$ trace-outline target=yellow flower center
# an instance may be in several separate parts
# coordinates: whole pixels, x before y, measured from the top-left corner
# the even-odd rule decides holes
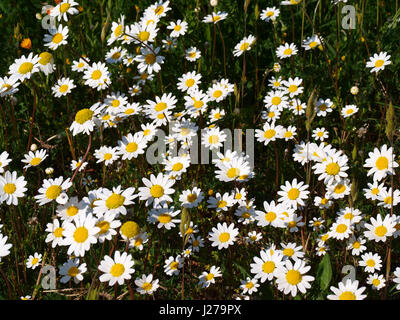
[[[366,265],[369,267],[374,267],[375,265],[375,261],[372,259],[370,259],[366,261]]]
[[[281,103],[282,99],[280,97],[276,96],[272,98],[271,101],[272,104],[277,106],[278,105]]]
[[[172,218],[169,214],[163,213],[158,216],[158,221],[161,223],[165,224],[169,223],[172,219]]]
[[[72,277],[70,278],[76,277],[79,273],[79,269],[75,266],[73,266],[69,268],[68,272],[68,276]]]
[[[372,282],[372,283],[375,287],[379,286],[381,282],[380,281],[379,279],[374,279]]]
[[[361,245],[360,242],[356,241],[355,241],[352,246],[354,247],[352,248],[359,249]]]
[[[136,152],[138,148],[138,144],[134,142],[130,142],[126,147],[126,151],[130,153],[135,152]]]
[[[209,143],[211,144],[215,144],[219,142],[219,137],[216,135],[211,135],[209,138]]]
[[[172,170],[176,172],[181,171],[183,167],[183,164],[178,162],[179,163],[176,163],[172,166]]]
[[[347,115],[349,115],[353,113],[355,111],[352,109],[348,109],[346,112]]]
[[[197,195],[195,194],[189,194],[187,197],[187,201],[191,203],[192,203],[197,200]]]
[[[392,202],[392,198],[393,197],[389,196],[385,198],[384,201],[386,204],[391,204]]]
[[[185,83],[187,87],[191,87],[195,84],[195,80],[193,79],[187,79]]]
[[[114,277],[119,277],[124,273],[125,269],[124,265],[120,263],[116,263],[111,267],[110,274]]]
[[[249,43],[246,42],[244,43],[240,46],[240,50],[243,51],[247,50],[249,47]]]
[[[269,129],[265,131],[264,134],[264,138],[269,139],[270,139],[275,136],[276,132],[274,129]]]
[[[74,232],[73,236],[74,240],[78,243],[82,243],[86,241],[88,238],[89,234],[87,228],[83,227],[78,227]]]
[[[381,60],[377,60],[375,63],[375,67],[377,67],[378,68],[383,66],[384,62],[384,60],[380,59]]]
[[[382,237],[385,236],[387,232],[387,228],[384,226],[379,226],[375,229],[375,233],[378,237]]]
[[[103,73],[99,70],[95,70],[94,72],[93,70],[91,77],[93,80],[97,80],[101,78],[102,74]]]
[[[227,204],[227,202],[223,200],[219,200],[217,203],[217,207],[220,208],[224,208]]]
[[[309,47],[311,48],[315,48],[318,44],[316,41],[312,41],[314,42],[309,43]]]
[[[356,300],[356,297],[353,292],[348,291],[344,291],[346,292],[341,293],[339,297],[339,300]]]
[[[377,195],[379,193],[379,189],[377,188],[373,188],[372,190],[371,188],[371,193],[375,195]]]
[[[111,153],[108,153],[104,154],[104,159],[106,160],[110,160],[112,158],[112,154]]]
[[[273,272],[275,270],[276,266],[274,262],[272,261],[267,261],[263,263],[262,268],[263,272],[268,274]]]
[[[49,63],[53,56],[51,56],[53,55],[47,52],[42,52],[39,56],[40,59],[39,62],[41,65],[45,65]]]
[[[237,168],[230,168],[227,172],[227,174],[228,178],[233,179],[239,176],[240,174],[240,170]]]
[[[227,232],[223,232],[225,233],[221,233],[219,237],[219,240],[224,243],[225,242],[227,242],[230,238],[230,234]]]
[[[68,3],[62,3],[60,6],[60,13],[64,13],[67,12],[70,7],[70,4]]]
[[[79,124],[83,124],[87,121],[92,119],[94,112],[91,110],[86,108],[77,112],[75,118],[75,122],[77,122]]]
[[[15,184],[11,183],[6,183],[8,184],[5,184],[3,188],[4,192],[8,194],[12,194],[16,191],[16,187]]]
[[[290,48],[286,48],[288,49],[285,49],[283,53],[284,55],[288,55],[292,54],[293,50]]]
[[[291,248],[287,248],[283,250],[283,254],[286,256],[290,257],[294,254],[294,250]]]
[[[342,184],[337,184],[334,189],[334,193],[339,194],[343,193],[346,189],[346,186]]]
[[[33,258],[31,263],[32,265],[36,265],[38,263],[39,259],[37,258]]]
[[[134,237],[139,234],[140,230],[140,228],[138,224],[136,222],[132,221],[127,221],[122,225],[120,230],[122,234],[123,235],[129,239]]]
[[[301,282],[302,278],[302,277],[299,271],[295,270],[292,269],[287,272],[286,277],[287,282],[292,285],[296,285]]]
[[[101,221],[95,226],[100,228],[99,234],[107,233],[107,232],[110,228],[110,223],[107,221]]]
[[[60,43],[63,39],[63,35],[61,33],[57,33],[53,36],[52,41],[52,42],[56,44]]]
[[[179,31],[183,28],[179,25],[176,25],[174,28],[175,31]]]
[[[79,211],[79,210],[76,206],[70,205],[72,206],[68,207],[66,212],[69,217],[72,217],[76,215]]]
[[[327,109],[327,108],[326,104],[323,104],[319,106],[319,109],[322,111],[326,111]]]
[[[123,34],[123,27],[122,25],[118,25],[115,30],[114,33],[114,34],[117,38]]]
[[[60,227],[59,227],[55,229],[53,233],[55,237],[60,238],[58,237],[62,237],[62,232],[63,234],[64,229]]]
[[[142,286],[142,288],[146,291],[150,291],[152,288],[152,284],[147,282],[145,282]]]
[[[271,212],[266,213],[265,217],[266,221],[271,222],[275,220],[277,216],[275,212],[269,211]]]
[[[336,228],[336,232],[339,233],[343,233],[347,231],[348,227],[344,224],[339,224]]]
[[[299,197],[300,193],[300,192],[297,188],[293,188],[289,190],[288,194],[288,198],[291,200],[295,200]]]
[[[206,277],[205,277],[207,281],[209,281],[213,279],[214,278],[214,274],[210,273],[209,274],[208,273]]]
[[[158,185],[153,185],[150,189],[150,193],[153,198],[159,198],[163,196],[164,194],[164,188],[162,186]]]
[[[139,32],[138,36],[139,40],[143,41],[147,41],[149,39],[150,35],[150,33],[146,31],[143,31]]]
[[[389,162],[387,158],[383,156],[382,156],[377,159],[376,164],[375,164],[378,170],[384,170],[388,168],[388,166]]]
[[[106,207],[109,209],[114,209],[118,208],[123,205],[124,201],[125,201],[125,197],[119,194],[113,193],[109,196],[106,201]]]
[[[156,56],[152,53],[148,54],[145,57],[145,63],[149,65],[150,65],[154,64],[156,60]]]
[[[331,175],[333,176],[338,174],[340,170],[340,168],[338,164],[336,163],[331,163],[327,165],[325,170],[327,174]]]
[[[18,70],[19,73],[22,74],[26,74],[32,71],[33,67],[33,64],[30,62],[25,62],[21,64]]]
[[[178,268],[179,264],[179,263],[175,261],[170,264],[170,268],[173,270],[176,270]]]
[[[288,89],[290,93],[293,93],[297,91],[298,89],[299,88],[295,85],[290,85]]]
[[[49,199],[53,200],[57,198],[61,193],[62,190],[60,186],[56,185],[52,185],[54,186],[50,186],[46,191],[46,197]]]

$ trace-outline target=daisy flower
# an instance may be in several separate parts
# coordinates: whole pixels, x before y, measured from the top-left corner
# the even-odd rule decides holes
[[[185,92],[189,90],[197,90],[198,86],[201,82],[200,80],[202,76],[194,71],[186,73],[181,76],[183,77],[178,78],[178,89],[182,91],[183,92]]]
[[[274,90],[276,91],[271,91],[264,97],[263,101],[265,105],[265,107],[269,108],[273,111],[277,110],[280,111],[288,107],[288,98],[285,94],[285,91],[281,90]]]
[[[105,63],[97,62],[99,63],[93,63],[92,65],[88,65],[84,71],[83,79],[86,80],[84,85],[87,85],[98,90],[99,91],[106,88],[110,83],[110,76],[111,76]]]
[[[385,286],[386,284],[386,280],[385,280],[383,275],[379,275],[376,273],[372,274],[374,275],[369,275],[367,279],[367,284],[370,284],[374,290],[379,290]]]
[[[198,285],[202,287],[202,288],[206,288],[210,286],[210,284],[214,284],[215,282],[215,278],[223,276],[220,270],[220,267],[212,266],[211,267],[209,272],[205,271],[199,276],[199,281]]]
[[[84,201],[79,201],[78,197],[74,196],[74,197],[69,198],[67,202],[58,206],[57,205],[56,212],[58,217],[59,217],[64,221],[71,222],[75,220],[81,216],[82,215],[86,215],[87,209],[87,203]]]
[[[314,205],[318,207],[319,209],[323,209],[328,208],[333,204],[333,201],[325,197],[326,196],[322,197],[316,196],[314,199]]]
[[[11,95],[19,91],[18,87],[20,84],[18,77],[14,76],[10,76],[12,77],[3,77],[5,78],[0,77],[0,97],[4,97],[10,95]]]
[[[262,234],[255,231],[250,231],[246,237],[246,242],[252,244],[257,242],[262,239]]]
[[[368,183],[368,188],[363,189],[365,197],[368,199],[374,200],[378,200],[379,196],[383,190],[387,192],[387,190],[383,183],[379,184],[379,182],[377,181],[373,181],[373,183]]]
[[[323,127],[319,128],[317,128],[313,130],[312,136],[315,140],[324,141],[326,139],[328,139],[329,135],[328,131]]]
[[[133,193],[135,192],[135,187],[130,187],[124,190],[120,186],[114,187],[112,191],[104,187],[99,195],[99,199],[94,202],[95,208],[94,206],[93,212],[99,217],[103,216],[107,212],[116,214],[118,218],[118,214],[126,215],[127,213],[126,207],[134,203],[134,199],[139,196]]]
[[[278,18],[280,14],[280,10],[275,7],[267,7],[266,9],[262,10],[262,12],[260,14],[260,19],[267,22],[272,21],[272,22],[276,20],[277,16]]]
[[[171,21],[169,25],[168,24],[167,29],[172,30],[170,34],[170,37],[175,38],[181,36],[183,36],[186,32],[188,27],[188,23],[179,19],[175,22]]]
[[[389,190],[382,190],[378,196],[378,206],[382,206],[385,208],[390,209],[392,205],[393,207],[397,205],[400,201],[400,191],[396,189],[392,193],[392,188],[389,188]]]
[[[124,25],[125,16],[123,15],[121,15],[117,22],[112,22],[111,31],[111,35],[110,37],[107,41],[107,45],[109,46],[117,40],[120,40],[123,35],[124,35],[125,29],[125,23]]]
[[[351,279],[347,279],[346,282],[341,282],[338,284],[338,288],[332,286],[331,285],[330,290],[334,293],[327,296],[328,301],[329,300],[363,300],[368,296],[361,294],[365,291],[366,287],[360,287],[359,289],[359,281],[357,280],[352,281]]]
[[[313,35],[303,40],[302,47],[307,51],[315,48],[321,45],[320,37],[317,35]],[[322,41],[322,38],[321,39]]]
[[[127,50],[120,47],[113,47],[107,52],[105,57],[107,62],[111,64],[115,64],[119,63],[123,60],[127,53]]]
[[[114,254],[114,259],[107,255],[105,255],[103,260],[100,263],[98,269],[103,272],[99,279],[102,282],[108,282],[109,286],[113,286],[116,282],[117,283],[122,286],[126,279],[127,280],[131,279],[131,274],[135,272],[135,269],[133,269],[134,262],[132,256],[126,252],[121,253],[117,250]]]
[[[158,1],[146,9],[143,15],[146,16],[152,12],[156,14],[159,18],[165,17],[167,12],[171,10],[171,7],[169,7],[170,0],[166,1],[161,0],[159,1]]]
[[[351,117],[350,116],[356,113],[359,109],[356,105],[346,105],[341,111],[343,118]]]
[[[224,100],[227,97],[228,93],[225,87],[220,83],[213,83],[213,85],[207,90],[207,94],[211,101],[219,102]]]
[[[310,282],[314,281],[316,279],[313,277],[305,274],[310,270],[311,266],[307,266],[303,260],[297,260],[293,265],[290,260],[286,260],[284,265],[277,271],[276,278],[277,278],[276,282],[279,290],[286,294],[291,293],[292,297],[296,297],[298,289],[301,293],[305,294],[307,290],[311,288]]]
[[[113,236],[117,234],[117,232],[115,229],[119,228],[121,226],[121,222],[118,220],[116,220],[116,214],[111,212],[107,212],[99,218],[96,223],[96,227],[97,227],[101,228],[97,235],[99,242],[102,243],[106,240],[111,240]]]
[[[44,39],[45,44],[43,44],[53,50],[56,50],[59,46],[67,44],[68,33],[69,31],[68,26],[63,27],[61,24],[56,28],[52,28],[48,30],[49,34],[45,34]]]
[[[140,228],[138,224],[136,222],[132,221],[126,221],[120,228],[120,234],[124,240],[128,240],[129,241],[135,237],[140,234]]]
[[[282,85],[286,87],[284,88],[283,88],[290,97],[291,98],[301,94],[302,93],[304,88],[301,85],[303,81],[301,78],[295,77],[297,78],[290,78],[286,81],[287,80],[282,81]]]
[[[172,180],[170,180],[168,176],[160,173],[156,176],[152,174],[150,177],[150,180],[146,178],[142,178],[142,181],[145,187],[139,187],[139,194],[140,200],[146,200],[146,206],[148,206],[154,202],[154,205],[158,205],[161,201],[167,201],[172,202],[170,195],[174,193],[174,189],[171,188],[175,182]]]
[[[224,249],[228,248],[229,245],[233,245],[236,239],[236,237],[239,233],[239,229],[234,227],[236,226],[232,223],[228,226],[225,221],[223,224],[218,223],[217,228],[213,227],[211,232],[209,232],[209,239],[212,243],[212,247],[218,246],[218,250]]]
[[[372,252],[368,252],[361,256],[362,261],[359,261],[359,266],[361,266],[365,267],[365,272],[372,273],[373,273],[380,270],[382,266],[382,260],[378,253],[373,254]]]
[[[7,244],[8,237],[0,233],[0,262],[2,258],[9,255],[10,253],[9,249],[13,246],[12,244],[8,243]]]
[[[76,220],[72,222],[66,223],[64,233],[65,237],[64,241],[64,245],[69,246],[67,253],[69,255],[73,254],[78,257],[80,256],[84,257],[85,252],[89,250],[91,245],[97,243],[97,239],[96,234],[100,231],[100,227],[96,227],[96,218],[93,217],[91,213],[87,215],[80,215]]]
[[[212,12],[212,13],[208,15],[203,18],[202,22],[207,23],[213,23],[215,24],[220,21],[225,20],[228,15],[228,13],[220,11],[216,12]]]
[[[271,250],[260,250],[260,257],[253,257],[254,263],[250,264],[251,269],[250,272],[255,275],[255,279],[259,279],[261,283],[264,283],[266,280],[271,281],[277,274],[279,270],[283,268],[284,265],[282,252],[275,251],[271,254]]]
[[[195,47],[189,47],[189,48],[185,50],[185,59],[191,62],[198,60],[201,56],[201,51],[199,50]]]
[[[297,246],[297,244],[295,243],[290,243],[290,242],[286,244],[282,243],[281,243],[283,258],[283,260],[291,259],[294,261],[301,259],[304,257],[303,247],[301,246]]]
[[[75,115],[74,120],[69,129],[72,132],[73,136],[83,132],[89,135],[93,131],[95,126],[97,122],[96,116],[100,113],[103,107],[99,102],[88,108],[84,108],[78,111]]]
[[[24,167],[24,169],[26,169],[30,167],[38,166],[44,159],[48,157],[48,156],[45,149],[41,149],[34,152],[30,151],[29,152],[29,153],[24,155],[24,158],[26,158],[20,161],[27,164]]]
[[[143,244],[147,243],[148,241],[148,234],[145,232],[141,232],[135,236],[131,239],[130,240],[129,244],[129,248],[135,248],[139,250],[143,250]]]
[[[143,46],[141,47],[140,52],[141,54],[136,56],[135,58],[138,63],[139,61],[138,68],[139,72],[142,73],[147,72],[148,74],[152,74],[153,72],[157,73],[161,70],[161,66],[164,62],[165,57],[158,55],[160,49],[159,47],[154,49],[150,44],[151,50],[147,47]]]
[[[279,219],[282,214],[283,210],[283,206],[279,204],[275,204],[275,201],[272,200],[269,204],[266,200],[263,204],[264,208],[264,211],[256,210],[255,213],[255,218],[257,221],[257,225],[263,227],[270,225],[273,227],[284,227],[283,224],[283,220]]]
[[[396,223],[390,215],[386,215],[383,220],[379,213],[376,218],[372,217],[370,219],[370,223],[366,223],[364,226],[367,231],[364,231],[364,235],[367,239],[371,241],[380,242],[380,241],[385,242],[387,237],[391,237],[396,230],[395,227]]]
[[[28,268],[34,269],[39,266],[39,265],[42,260],[42,254],[37,254],[39,253],[35,252],[34,255],[30,255],[27,261],[26,266]]]
[[[41,52],[39,56],[38,66],[40,71],[44,73],[46,76],[53,73],[55,71],[56,67],[54,63],[54,59],[52,54],[48,52]]]
[[[329,232],[330,237],[338,240],[342,240],[348,238],[353,231],[352,227],[349,221],[349,220],[344,219],[342,218],[338,218],[332,225]]]
[[[63,96],[65,96],[70,93],[71,93],[72,88],[73,89],[77,87],[74,84],[73,80],[72,80],[68,78],[62,78],[58,80],[57,84],[52,87],[53,95],[57,98]]]
[[[366,63],[366,67],[368,68],[372,68],[370,71],[371,73],[374,72],[378,73],[380,70],[384,70],[386,65],[387,65],[391,64],[390,57],[392,57],[386,53],[388,52],[380,52],[379,54],[375,53],[374,55],[370,57],[368,62]]]
[[[287,218],[284,218],[284,226],[288,228],[290,233],[294,232],[298,232],[300,227],[304,226],[305,224],[302,220],[303,217],[302,216],[298,216],[296,213],[292,213],[288,215]]]
[[[237,57],[241,55],[246,51],[252,50],[251,49],[251,47],[256,40],[256,38],[252,35],[248,35],[250,36],[245,37],[234,47],[233,54],[236,58]]]
[[[180,210],[174,210],[173,206],[169,208],[168,207],[167,203],[164,202],[162,206],[163,207],[154,208],[150,211],[148,217],[148,221],[153,224],[158,223],[157,226],[159,229],[163,227],[168,230],[172,228],[176,227],[176,224],[180,223],[181,219],[173,219],[182,211]]]
[[[367,249],[366,246],[362,245],[366,243],[366,240],[362,238],[358,237],[357,239],[354,235],[350,238],[347,248],[347,250],[352,250],[351,254],[357,256],[361,255],[359,254],[361,253]]]
[[[78,61],[74,60],[72,63],[72,68],[71,66],[72,71],[83,72],[88,66],[88,62],[90,62],[90,59],[86,57],[83,60],[82,56]]]
[[[380,181],[385,178],[388,174],[390,175],[395,174],[393,169],[399,166],[397,162],[393,160],[396,158],[396,157],[391,146],[389,149],[385,143],[380,149],[374,147],[374,151],[368,153],[369,158],[366,161],[364,165],[365,168],[370,168],[367,174],[367,176],[373,175],[373,181]]]
[[[17,172],[15,171],[11,172],[7,170],[3,176],[0,175],[0,203],[4,202],[8,205],[18,205],[18,198],[24,197],[24,194],[28,189],[24,187],[26,186],[27,182],[23,176],[17,177]]]
[[[279,125],[275,125],[274,123],[269,124],[271,123],[266,122],[263,126],[263,130],[257,129],[255,131],[255,138],[256,136],[258,142],[261,142],[265,144],[263,145],[268,145],[268,143],[276,140],[277,139],[282,138],[282,137],[284,130],[283,126]]]
[[[286,139],[284,140],[286,141],[294,139],[294,138],[296,135],[296,127],[292,126],[290,126],[288,127],[283,129],[282,134],[282,138]]]
[[[341,179],[340,181],[336,183],[330,184],[327,186],[327,191],[325,197],[328,199],[340,199],[345,197],[345,196],[350,194],[351,188],[351,184],[349,179]]]
[[[172,48],[176,48],[178,42],[177,38],[173,38],[169,36],[167,36],[165,40],[164,38],[162,41],[163,45],[163,49],[167,50],[167,51]]]
[[[137,291],[141,294],[153,294],[159,287],[159,280],[157,279],[153,280],[153,276],[154,275],[151,274],[147,275],[142,275],[142,278],[138,278],[135,280],[135,284],[137,287]]]
[[[320,163],[316,163],[312,168],[314,169],[314,173],[318,175],[318,181],[323,180],[326,185],[339,182],[340,180],[348,177],[346,171],[349,167],[347,166],[348,160],[347,155],[338,156],[340,155],[334,155],[333,157],[329,157],[324,161]]]
[[[329,113],[333,111],[332,106],[333,106],[333,102],[329,99],[325,99],[319,98],[317,102],[316,103],[316,107],[317,111],[316,116],[322,116],[324,117]]]
[[[88,162],[82,162],[82,157],[80,157],[78,161],[74,160],[71,161],[71,165],[70,166],[72,171],[74,171],[78,169],[78,173],[79,172],[83,171],[86,166],[87,166]]]
[[[49,232],[45,240],[46,244],[47,243],[51,242],[52,248],[55,248],[58,244],[58,246],[62,246],[64,237],[63,238],[63,233],[65,229],[65,223],[64,221],[60,227],[60,223],[58,219],[54,219],[52,223],[47,223],[45,232]]]
[[[223,211],[227,211],[229,207],[230,207],[234,205],[234,197],[227,192],[222,195],[220,193],[216,193],[215,197],[210,197],[207,201],[208,205],[207,208],[215,208],[217,213],[218,212]]]
[[[79,259],[75,258],[76,259],[70,259],[62,265],[59,268],[59,273],[62,277],[60,280],[61,283],[66,283],[70,281],[71,280],[73,280],[75,284],[77,284],[83,280],[83,275],[87,270],[87,268],[86,263],[80,264]]]
[[[111,164],[115,161],[119,159],[120,154],[119,153],[119,147],[114,147],[102,146],[98,149],[96,149],[94,155],[97,159],[96,163],[105,162],[103,163],[107,166]]]
[[[242,293],[242,294],[246,294],[246,293],[250,295],[258,291],[258,287],[260,286],[257,279],[253,279],[249,277],[245,278],[247,279],[241,280],[240,290],[241,289],[243,290]]]
[[[394,272],[393,275],[394,275],[393,282],[396,283],[397,283],[396,288],[396,290],[400,290],[400,267],[397,267]]]
[[[72,0],[63,0],[62,2],[58,3],[59,4],[50,11],[50,16],[57,18],[58,21],[61,21],[62,18],[64,21],[68,21],[68,14],[70,15],[74,15],[79,13],[79,11],[77,8],[73,8],[77,5],[79,5],[80,4]]]
[[[130,160],[133,158],[137,158],[139,155],[144,153],[147,144],[143,137],[143,134],[139,132],[136,132],[133,136],[130,132],[127,136],[122,136],[122,140],[118,141],[119,147],[119,152],[122,156],[122,160],[126,160],[126,159]]]
[[[39,72],[39,65],[38,63],[40,59],[38,55],[34,56],[32,52],[27,56],[29,57],[25,57],[24,55],[20,58],[15,60],[13,64],[9,67],[9,73],[13,78],[13,76],[22,82],[26,79],[30,79],[30,78],[34,73]]]
[[[7,151],[3,151],[0,155],[0,173],[4,173],[4,169],[12,160],[8,158],[9,155]]]
[[[168,276],[177,275],[179,274],[179,269],[181,269],[183,267],[184,259],[179,255],[175,258],[172,256],[165,260],[164,267],[164,271]]]
[[[283,59],[290,57],[297,54],[298,50],[295,44],[293,43],[285,43],[285,44],[278,47],[276,51],[276,56],[277,54],[278,58]]]
[[[225,142],[227,137],[227,136],[224,131],[222,131],[217,127],[209,129],[205,130],[202,130],[202,137],[201,142],[205,147],[211,149],[209,150],[213,150],[215,149],[219,150],[219,148],[223,146],[223,142]]]
[[[311,192],[307,191],[308,187],[303,181],[298,182],[296,177],[292,182],[286,181],[284,187],[282,184],[280,187],[280,191],[277,192],[280,197],[277,201],[282,202],[286,205],[295,209],[299,206],[305,206],[304,200],[308,199],[308,194]]]

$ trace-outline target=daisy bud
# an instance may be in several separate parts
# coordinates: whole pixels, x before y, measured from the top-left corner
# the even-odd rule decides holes
[[[353,86],[350,91],[352,93],[350,94],[357,95],[359,92],[359,88],[357,86]]]
[[[218,0],[210,0],[210,5],[214,7],[218,5]]]
[[[273,70],[276,72],[280,72],[281,68],[281,67],[279,63],[274,63]]]
[[[49,167],[45,169],[45,173],[48,175],[51,175],[54,171],[55,170],[51,167]]]
[[[37,149],[38,148],[36,144],[31,144],[30,149],[32,151],[36,151]]]

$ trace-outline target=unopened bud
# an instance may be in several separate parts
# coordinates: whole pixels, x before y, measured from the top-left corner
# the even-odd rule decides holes
[[[35,144],[31,144],[30,149],[32,151],[36,151],[38,148],[39,147]]]

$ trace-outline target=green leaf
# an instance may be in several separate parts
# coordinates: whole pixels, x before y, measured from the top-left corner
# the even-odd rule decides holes
[[[328,287],[332,278],[332,269],[329,255],[327,252],[321,261],[318,266],[317,273],[316,278],[317,276],[317,282],[318,282],[321,289],[322,290],[326,290]]]

